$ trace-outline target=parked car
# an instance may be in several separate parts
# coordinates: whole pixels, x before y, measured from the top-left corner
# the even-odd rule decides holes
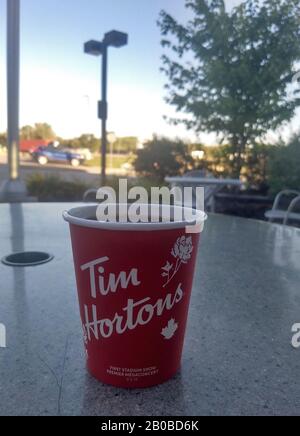
[[[85,162],[85,157],[84,155],[73,150],[54,146],[51,144],[47,146],[40,146],[31,153],[32,158],[41,165],[45,165],[50,162],[68,163],[72,165],[73,167],[77,167]]]
[[[85,161],[89,161],[93,159],[93,155],[91,151],[87,148],[78,148],[77,147],[76,152],[83,155],[85,159]]]

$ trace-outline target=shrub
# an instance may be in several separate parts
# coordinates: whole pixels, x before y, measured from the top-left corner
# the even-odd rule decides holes
[[[244,160],[245,161],[244,166],[242,170],[242,175],[246,182],[247,188],[251,190],[258,191],[262,194],[267,194],[269,187],[267,181],[267,173],[268,163],[274,147],[275,146],[263,144],[254,144],[253,146],[246,149]]]
[[[281,145],[274,147],[270,156],[267,173],[267,177],[270,188],[270,193],[274,195],[284,189],[289,189],[300,190],[300,136],[294,137],[288,145]]]
[[[251,146],[247,147],[242,157],[244,163],[241,171],[241,175],[246,184],[248,189],[258,190],[261,192],[266,192],[267,190],[266,180],[267,176],[267,164],[271,151],[273,147],[269,145],[259,144],[254,144]],[[234,149],[229,143],[216,146],[210,146],[204,147],[205,155],[199,166],[200,167],[207,170],[216,177],[233,178],[235,177],[233,164],[234,160]]]
[[[101,186],[96,183],[92,186],[86,184],[78,180],[68,181],[53,175],[49,176],[45,176],[41,174],[34,174],[27,178],[27,187],[29,195],[35,197],[42,202],[51,202],[58,201],[56,202],[73,201],[82,201],[84,192],[91,188],[98,188]],[[151,178],[128,178],[128,191],[135,186],[143,186],[147,191],[150,194],[152,186],[163,185],[157,181]],[[108,176],[106,185],[112,187],[118,195],[119,189],[119,177],[115,176]]]
[[[34,174],[27,179],[27,187],[29,195],[35,197],[40,201],[50,202],[53,201],[63,202],[64,201],[78,201],[82,200],[84,192],[89,188],[86,184],[78,180],[68,181],[65,180],[53,175],[49,176],[44,176],[40,174]]]
[[[193,159],[189,154],[187,145],[179,140],[173,141],[165,137],[159,137],[155,136],[152,140],[145,144],[145,148],[137,151],[137,157],[134,163],[135,170],[140,175],[148,177],[153,177],[159,181],[163,181],[166,176],[173,176],[181,174],[185,172],[193,167]]]

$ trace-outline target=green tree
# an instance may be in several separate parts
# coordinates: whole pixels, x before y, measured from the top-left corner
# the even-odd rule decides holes
[[[35,123],[35,125],[33,126],[27,125],[21,128],[20,133],[20,135],[21,139],[26,140],[52,140],[56,139],[56,137],[55,133],[52,128],[48,123]]]
[[[32,126],[28,125],[24,126],[20,129],[20,139],[23,140],[29,140],[34,139],[34,128]]]
[[[100,142],[98,138],[97,138],[92,134],[84,134],[79,137],[71,139],[65,139],[59,138],[58,140],[61,145],[66,147],[75,148],[86,148],[90,150],[91,152],[95,152],[99,150],[100,144]]]
[[[231,163],[232,175],[239,176],[244,162],[243,156],[248,145],[263,137],[270,129],[274,129],[292,118],[299,103],[297,95],[289,96],[288,87],[296,71],[296,63],[300,58],[300,0],[246,0],[230,12],[226,11],[224,0],[186,0],[186,7],[192,11],[193,17],[185,26],[181,24],[165,11],[161,12],[159,24],[163,38],[162,45],[170,49],[172,54],[163,56],[163,70],[167,76],[168,102],[187,115],[173,120],[174,123],[184,122],[186,126],[199,132],[215,132],[232,145],[234,152],[234,158]]]
[[[98,138],[91,134],[89,135],[87,134],[83,134],[79,139],[79,141],[83,144],[83,148],[87,148],[91,151],[94,152],[98,151],[100,146],[100,142]]]
[[[33,139],[50,140],[54,140],[56,137],[55,133],[52,128],[48,123],[36,123],[34,126],[34,134],[35,138]]]
[[[158,181],[163,181],[166,176],[174,176],[185,172],[193,166],[193,160],[188,152],[188,148],[186,144],[179,140],[173,141],[167,138],[155,136],[152,140],[145,144],[144,149],[138,150],[137,153],[137,157],[134,163],[134,167],[138,174],[148,177],[151,176],[155,177]]]
[[[244,158],[245,164],[243,170],[243,175],[247,182],[248,187],[252,189],[259,190],[263,194],[267,194],[269,188],[267,180],[267,170],[270,157],[272,154],[274,147],[273,145],[269,145],[256,143],[252,146],[247,148]]]
[[[290,142],[288,145],[280,144],[276,147],[273,147],[267,167],[267,178],[271,193],[276,194],[284,189],[292,189],[300,191],[300,135],[296,135]]]
[[[122,138],[117,138],[116,142],[114,144],[114,151],[121,154],[124,153],[125,154],[131,153],[135,153],[137,149],[138,142],[138,138],[136,137],[120,137]]]
[[[99,139],[98,139],[92,134],[84,134],[82,135],[76,139],[77,148],[86,148],[93,152],[99,151],[100,145]]]

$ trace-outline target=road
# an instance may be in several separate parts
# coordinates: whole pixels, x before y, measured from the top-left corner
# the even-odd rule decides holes
[[[20,171],[21,177],[25,180],[32,174],[54,175],[62,179],[70,181],[74,180],[81,181],[89,185],[96,185],[100,178],[100,169],[96,167],[88,167],[82,166],[77,168],[73,168],[69,165],[61,164],[50,164],[43,166],[29,160],[22,160]],[[0,183],[8,177],[8,168],[6,162],[6,155],[0,155]],[[127,172],[121,169],[113,169],[107,168],[107,175],[116,175],[120,177],[124,177],[129,176]]]

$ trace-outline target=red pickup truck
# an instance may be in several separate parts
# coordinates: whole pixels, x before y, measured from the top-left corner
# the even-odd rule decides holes
[[[31,153],[37,149],[38,147],[42,146],[46,147],[51,141],[39,140],[21,140],[20,143],[20,151],[23,153]]]

